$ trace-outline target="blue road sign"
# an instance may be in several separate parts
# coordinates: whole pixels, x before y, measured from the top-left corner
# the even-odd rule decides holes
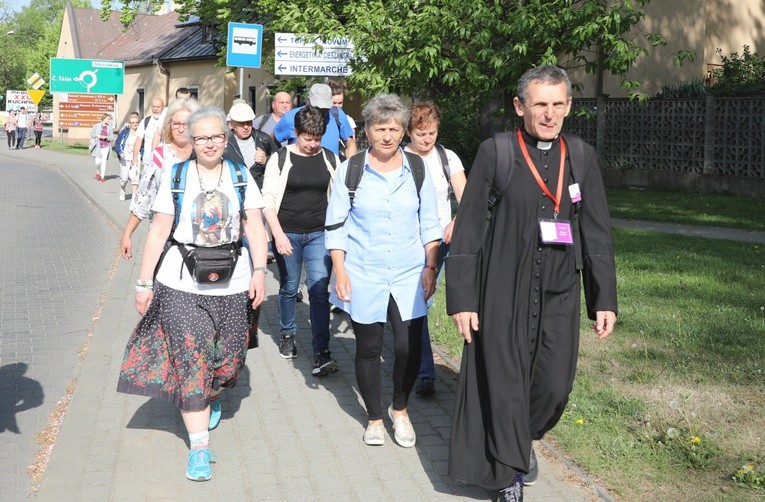
[[[226,65],[236,67],[257,68],[261,68],[262,44],[262,38],[263,26],[258,24],[232,23],[228,23],[228,31],[227,52]]]

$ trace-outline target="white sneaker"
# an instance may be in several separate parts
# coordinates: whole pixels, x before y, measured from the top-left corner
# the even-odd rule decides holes
[[[385,440],[385,429],[383,423],[376,423],[368,425],[363,436],[363,440],[366,445],[373,446],[379,446],[384,444]]]
[[[121,201],[125,201],[126,199],[126,194],[124,189],[122,189],[120,190],[119,199]]]
[[[393,423],[394,431],[394,438],[399,445],[406,448],[413,447],[416,441],[416,435],[408,415],[395,417],[393,413],[392,403],[388,409],[388,414]]]

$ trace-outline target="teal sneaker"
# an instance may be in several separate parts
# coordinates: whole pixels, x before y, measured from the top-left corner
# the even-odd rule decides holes
[[[219,398],[212,401],[210,405],[210,418],[209,423],[208,430],[214,430],[219,425],[221,418],[221,404]]]
[[[186,476],[189,480],[196,481],[206,481],[211,479],[211,470],[210,465],[211,457],[211,453],[209,449],[193,449],[189,451],[189,455]]]

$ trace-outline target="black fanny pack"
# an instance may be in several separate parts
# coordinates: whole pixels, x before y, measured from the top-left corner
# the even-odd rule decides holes
[[[177,243],[184,264],[195,281],[200,284],[211,284],[226,283],[231,279],[241,252],[241,242],[237,242],[214,247],[199,247],[187,244]],[[183,269],[182,265],[180,276],[182,279]]]

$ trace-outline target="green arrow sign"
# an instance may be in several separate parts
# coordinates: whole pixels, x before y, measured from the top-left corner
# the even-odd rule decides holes
[[[123,94],[124,82],[124,61],[52,58],[50,65],[50,92],[64,92],[110,94]]]

